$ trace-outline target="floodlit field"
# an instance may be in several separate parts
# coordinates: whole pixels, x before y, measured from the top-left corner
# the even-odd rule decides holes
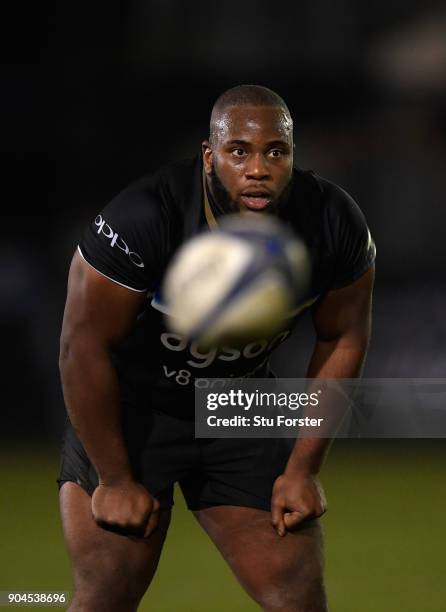
[[[444,518],[446,499],[446,445],[440,441],[433,443],[418,441],[396,442],[390,441],[340,441],[335,444],[322,476],[329,502],[329,511],[324,519],[327,549],[327,585],[332,612],[440,612],[446,608],[446,582],[444,578],[446,529]],[[71,590],[69,565],[64,549],[59,521],[55,480],[58,467],[57,454],[40,449],[28,450],[2,450],[0,457],[2,539],[0,549],[0,590]],[[243,593],[217,552],[186,509],[179,493],[171,528],[157,575],[151,589],[140,607],[141,611],[172,612],[247,612],[258,609]]]

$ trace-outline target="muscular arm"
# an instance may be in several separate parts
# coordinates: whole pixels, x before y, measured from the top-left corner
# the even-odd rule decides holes
[[[136,490],[131,471],[126,447],[123,439],[117,376],[111,360],[111,349],[117,342],[128,334],[132,327],[145,299],[144,293],[129,290],[105,278],[91,267],[76,252],[71,265],[68,284],[68,293],[61,336],[60,369],[65,400],[70,419],[98,475],[102,498],[95,492],[93,499],[93,512],[101,526],[118,531],[120,527],[124,530],[127,524],[139,531],[145,515],[141,518],[135,515],[134,508],[130,508],[130,518],[109,512],[114,504],[114,498],[126,489]],[[138,509],[144,501],[138,491],[136,495]],[[101,500],[108,496],[108,508],[104,510]],[[95,494],[100,506],[95,508]]]
[[[311,379],[318,378],[328,379],[341,378],[355,378],[360,376],[367,351],[371,330],[371,307],[374,276],[374,268],[370,268],[360,279],[344,288],[329,292],[315,312],[313,318],[316,335],[316,342],[306,376]],[[298,440],[289,461],[287,469],[305,470],[311,473],[318,473],[322,464],[331,440],[322,438],[316,439],[305,438]]]
[[[343,288],[330,291],[318,306],[313,318],[316,335],[316,344],[310,361],[307,378],[354,378],[360,376],[368,345],[371,329],[371,306],[374,275],[374,268],[370,268],[366,273],[353,283]],[[322,515],[325,509],[325,501],[322,490],[315,479],[319,472],[331,442],[330,438],[302,438],[297,440],[289,459],[285,472],[276,482],[272,499],[273,521],[280,535],[284,535],[285,527],[292,528],[305,518]],[[300,491],[290,492],[297,478],[308,487],[300,485]]]

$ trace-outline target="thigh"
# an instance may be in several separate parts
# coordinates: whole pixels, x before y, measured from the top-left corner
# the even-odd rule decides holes
[[[73,567],[75,591],[74,601],[70,610],[121,612],[135,610],[150,583],[156,569],[169,523],[170,511],[161,511],[159,527],[148,539],[133,538],[108,532],[97,526],[92,516],[91,507],[91,496],[74,482],[65,482],[60,491],[60,507],[64,536]]]
[[[325,612],[327,607],[323,584],[323,545],[321,529],[319,521],[309,521],[294,532],[289,532],[283,537],[279,537],[271,524],[271,512],[253,508],[230,506],[216,506],[195,512],[195,516],[216,545],[246,591],[265,611],[298,612]]]

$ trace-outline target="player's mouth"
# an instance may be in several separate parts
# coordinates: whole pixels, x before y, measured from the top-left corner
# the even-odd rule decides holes
[[[243,206],[251,210],[258,211],[264,210],[270,205],[273,200],[271,193],[267,191],[263,190],[255,190],[247,191],[241,193],[240,200]]]

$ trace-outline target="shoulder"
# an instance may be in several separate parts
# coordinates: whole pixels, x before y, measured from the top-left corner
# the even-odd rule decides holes
[[[322,274],[325,284],[330,288],[337,288],[353,282],[373,264],[376,251],[364,215],[353,197],[345,190],[335,183],[313,172],[296,169],[294,176],[294,217],[297,221],[297,227],[302,229],[302,234],[313,253],[316,262],[313,269],[318,270],[317,262],[322,263],[320,269],[326,271]]]
[[[323,177],[313,171],[300,171],[300,176],[304,178],[307,184],[307,190],[311,190],[313,197],[310,202],[312,209],[312,214],[318,216],[322,224],[329,245],[336,250],[336,245],[347,233],[351,236],[355,234],[362,235],[369,232],[364,214],[351,194],[334,182]]]
[[[314,175],[323,193],[324,216],[327,240],[335,259],[335,273],[332,288],[339,288],[354,282],[374,264],[376,256],[376,248],[363,213],[353,197],[345,190],[335,183],[319,176]]]
[[[186,195],[188,190],[194,182],[197,160],[192,158],[169,164],[150,174],[146,175],[131,183],[115,196],[104,209],[103,213],[108,213],[121,220],[121,217],[129,222],[152,222],[158,220],[170,221],[173,216],[178,215],[181,211],[180,199]]]
[[[184,215],[179,198],[181,191],[181,185],[185,185],[193,172],[194,164],[188,161],[168,165],[155,173],[141,178],[124,189],[95,217],[85,230],[79,244],[79,250],[85,260],[98,271],[110,279],[131,289],[141,291],[153,286],[160,278],[172,253],[181,239]]]
[[[324,213],[327,217],[330,224],[344,221],[363,225],[366,222],[364,216],[359,206],[350,193],[335,183],[312,172],[313,179],[317,184],[320,191],[323,205]]]

